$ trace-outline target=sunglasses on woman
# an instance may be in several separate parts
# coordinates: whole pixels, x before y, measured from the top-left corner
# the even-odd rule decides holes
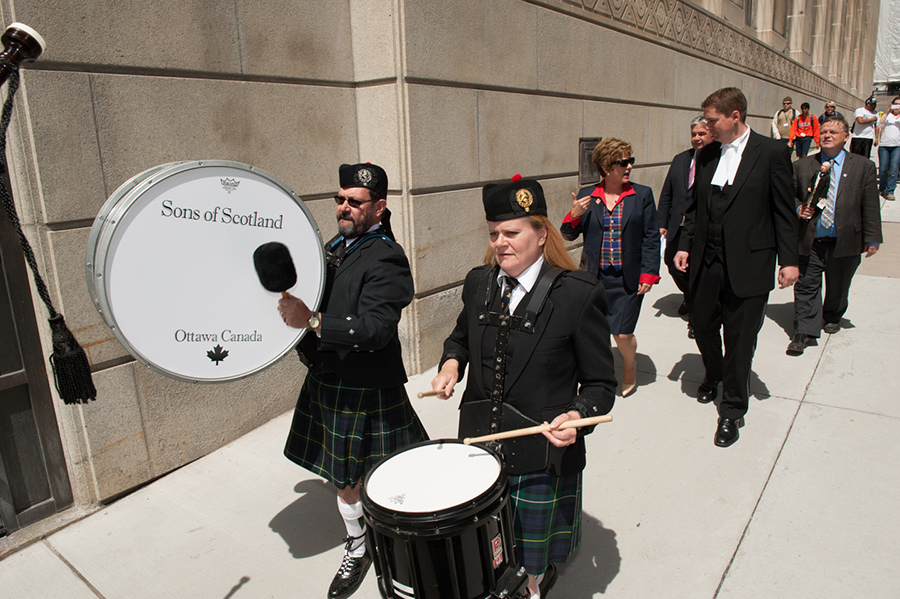
[[[617,165],[622,167],[626,167],[629,165],[634,165],[635,159],[633,156],[628,158],[615,161],[612,162],[611,165]]]

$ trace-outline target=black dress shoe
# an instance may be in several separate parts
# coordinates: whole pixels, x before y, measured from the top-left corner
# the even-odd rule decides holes
[[[718,393],[718,389],[719,381],[711,381],[705,378],[703,382],[698,388],[697,395],[697,400],[699,403],[706,404],[714,401]]]
[[[542,599],[546,599],[549,591],[555,583],[558,577],[558,573],[555,565],[551,563],[544,573],[544,577],[539,584],[540,595]]]
[[[839,332],[841,327],[839,321],[834,323],[825,323],[823,326],[823,331],[828,334],[833,334]]]
[[[372,563],[372,559],[368,552],[362,556],[357,558],[345,553],[341,566],[333,579],[328,591],[328,599],[345,599],[351,596],[359,587],[364,579],[367,572]]]
[[[803,354],[804,350],[809,344],[809,336],[798,333],[794,335],[794,336],[788,346],[786,352],[787,355],[798,356]]]
[[[683,301],[677,310],[678,315],[684,316],[683,315],[687,314],[688,310],[687,300],[683,300]]]
[[[715,445],[721,447],[728,447],[736,442],[739,437],[739,428],[744,425],[744,418],[739,418],[735,420],[719,417],[714,441]]]

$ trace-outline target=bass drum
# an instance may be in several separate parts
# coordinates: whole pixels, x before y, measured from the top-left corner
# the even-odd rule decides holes
[[[122,345],[138,360],[157,372],[175,379],[192,382],[223,382],[244,378],[273,364],[296,346],[306,331],[286,327],[277,310],[280,294],[267,291],[261,285],[254,266],[253,253],[263,243],[280,242],[289,248],[297,273],[297,284],[288,291],[316,310],[321,302],[325,277],[324,249],[318,227],[302,200],[280,180],[249,165],[227,161],[201,161],[164,164],[140,173],[119,187],[101,209],[90,232],[85,265],[88,288],[96,308]]]

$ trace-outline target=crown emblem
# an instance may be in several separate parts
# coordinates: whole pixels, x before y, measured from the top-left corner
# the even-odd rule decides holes
[[[373,174],[371,170],[367,168],[362,168],[357,171],[356,176],[357,180],[365,186],[371,182],[373,178]]]
[[[229,194],[237,189],[240,184],[240,181],[230,178],[219,179],[223,189]]]
[[[516,200],[519,205],[528,213],[533,202],[533,194],[527,189],[523,188],[516,191]]]

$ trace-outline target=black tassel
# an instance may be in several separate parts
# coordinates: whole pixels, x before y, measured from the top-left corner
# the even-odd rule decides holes
[[[85,404],[92,400],[96,399],[96,390],[92,380],[89,362],[83,349],[68,328],[61,314],[57,314],[49,319],[52,335],[53,352],[49,358],[52,366],[57,390],[65,404]]]

